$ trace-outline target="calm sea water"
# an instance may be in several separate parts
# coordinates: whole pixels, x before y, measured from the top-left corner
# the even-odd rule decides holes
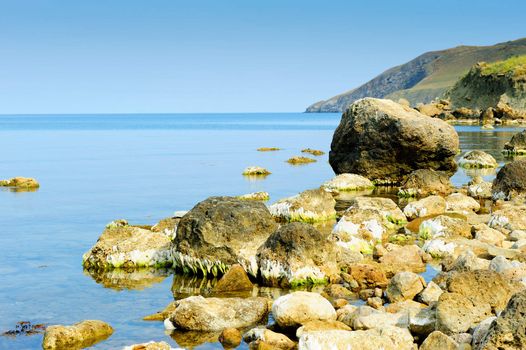
[[[42,186],[37,192],[14,192],[7,189],[0,189],[0,332],[14,328],[18,321],[52,324],[70,324],[86,319],[100,319],[108,322],[116,329],[112,337],[93,348],[99,349],[120,348],[125,345],[152,340],[164,340],[176,346],[175,340],[165,334],[161,323],[142,321],[142,317],[164,308],[173,298],[171,289],[174,278],[170,273],[132,282],[119,280],[119,276],[91,276],[82,271],[81,257],[97,240],[106,223],[118,218],[126,218],[132,223],[152,224],[178,210],[188,210],[197,202],[212,195],[237,195],[257,191],[269,191],[272,201],[319,185],[334,176],[326,156],[318,157],[318,162],[304,166],[292,166],[284,161],[307,147],[328,151],[333,132],[341,118],[338,114],[202,114],[180,115],[88,115],[0,116],[0,178],[19,176],[36,177]],[[480,149],[491,153],[502,163],[501,148],[518,129],[504,127],[489,131],[474,127],[457,127],[463,150]],[[38,349],[42,339],[40,335],[11,338],[0,336],[0,349]],[[240,174],[249,165],[264,166],[273,173],[264,180],[251,181]],[[452,179],[457,186],[469,181],[469,175],[461,169]],[[262,153],[255,150],[264,146],[282,147],[283,151]],[[194,349],[221,349],[217,343],[204,343]],[[490,172],[484,175],[490,180],[495,174]]]

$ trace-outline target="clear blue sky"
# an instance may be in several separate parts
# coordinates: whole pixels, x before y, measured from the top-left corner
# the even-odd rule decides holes
[[[486,45],[526,36],[524,21],[526,1],[459,1],[401,1],[217,0],[0,0],[0,113],[59,113],[235,112],[302,111],[311,103],[337,94],[363,83],[391,66],[403,63],[426,51],[446,48],[463,44]]]

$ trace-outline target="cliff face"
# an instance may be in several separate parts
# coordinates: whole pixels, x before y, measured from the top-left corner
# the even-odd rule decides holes
[[[442,95],[454,85],[456,81],[468,72],[473,65],[480,61],[493,62],[506,59],[513,56],[526,54],[526,38],[490,46],[462,46],[445,50],[426,53],[402,65],[389,69],[368,82],[356,88],[326,100],[320,101],[308,107],[306,112],[343,112],[352,102],[364,97],[388,98],[396,101],[400,98],[406,98],[414,105],[421,102],[426,103]]]
[[[504,61],[492,64],[482,63],[476,65],[448,91],[446,95],[450,100],[453,108],[467,107],[473,110],[478,110],[483,111],[491,107],[498,110],[502,109],[514,111],[511,115],[515,114],[518,118],[526,113],[526,56],[520,56]]]

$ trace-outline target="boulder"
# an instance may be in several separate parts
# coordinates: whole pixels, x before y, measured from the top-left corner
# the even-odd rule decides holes
[[[485,224],[480,224],[472,226],[472,233],[475,239],[480,241],[498,246],[501,246],[503,241],[506,239],[506,236],[499,231],[492,228]]]
[[[245,271],[242,266],[238,264],[233,264],[229,269],[221,278],[215,286],[213,291],[217,293],[224,293],[240,291],[253,291],[253,285]]]
[[[493,198],[504,199],[509,199],[515,196],[526,194],[526,159],[520,159],[504,165],[499,171],[493,183]]]
[[[479,258],[470,248],[460,253],[456,259],[449,264],[447,261],[443,261],[443,269],[446,271],[466,271],[485,270],[489,268],[490,262],[489,260]]]
[[[396,327],[387,327],[383,329],[375,329],[363,331],[354,331],[336,330],[312,332],[303,333],[299,339],[298,350],[318,350],[322,349],[339,350],[359,349],[362,350],[376,350],[380,349],[387,350],[415,350],[415,345],[413,342],[413,338],[408,330]]]
[[[331,237],[341,246],[352,251],[360,251],[364,253],[371,254],[376,243],[387,237],[390,233],[394,233],[402,226],[406,223],[406,217],[397,205],[391,199],[375,197],[355,197],[350,202],[350,206],[344,213],[333,229]]]
[[[480,349],[480,346],[482,342],[487,334],[492,324],[497,318],[496,316],[492,316],[487,318],[481,322],[474,328],[472,341],[473,349]]]
[[[223,330],[218,339],[218,341],[222,344],[224,348],[234,348],[240,345],[242,338],[241,332],[238,329],[234,328],[227,328]]]
[[[343,115],[340,124],[334,133],[329,156],[329,161],[336,174],[353,173],[366,176],[370,179],[382,183],[399,183],[414,170],[421,169],[443,170],[453,174],[456,169],[454,158],[458,151],[459,143],[458,136],[454,128],[440,119],[428,117],[409,107],[401,105],[389,100],[369,98],[364,98],[353,103]]]
[[[404,209],[404,213],[408,219],[412,220],[416,218],[441,214],[446,211],[446,202],[444,198],[438,195],[434,195],[410,203],[406,205]]]
[[[414,273],[405,271],[404,272],[400,272],[393,276],[389,283],[387,287],[386,293],[388,300],[392,303],[405,300],[411,300],[419,293],[423,290],[426,284],[422,277]]]
[[[450,337],[443,333],[439,331],[434,331],[426,338],[422,344],[419,349],[422,350],[457,350],[459,344]]]
[[[487,333],[481,341],[478,349],[484,350],[497,349],[522,349],[526,348],[526,298],[526,290],[516,294],[511,298],[506,307],[499,317],[491,323]]]
[[[504,153],[513,154],[526,154],[526,130],[524,130],[512,136],[511,140],[504,145]]]
[[[489,221],[488,226],[506,234],[516,230],[526,230],[526,205],[515,205],[509,204],[500,209],[496,210],[492,213]]]
[[[246,168],[245,168],[242,174],[246,176],[266,176],[272,173],[266,169],[262,167],[256,166],[250,166]]]
[[[336,203],[331,194],[321,188],[319,189],[307,190],[295,196],[282,199],[271,205],[269,209],[273,216],[285,222],[296,221],[307,222],[311,223],[329,220],[336,217],[335,205]]]
[[[409,328],[412,333],[417,335],[424,336],[428,335],[435,330],[436,324],[436,310],[432,307],[427,307],[416,311],[409,314]]]
[[[387,252],[379,259],[379,262],[385,266],[385,270],[396,272],[402,271],[421,272],[425,271],[425,263],[422,257],[424,253],[417,245],[410,245],[400,246],[389,244]]]
[[[441,171],[436,171],[428,169],[420,169],[410,173],[399,189],[398,196],[403,197],[424,197],[432,195],[447,195],[452,192],[453,187],[450,181],[450,177],[449,173]]]
[[[190,273],[206,275],[218,275],[224,273],[229,266],[238,263],[251,275],[256,276],[258,269],[255,256],[258,248],[278,226],[265,205],[261,202],[240,200],[232,197],[211,197],[199,203],[190,211],[182,217],[177,229],[177,234],[174,242],[175,250],[174,254],[176,267]]]
[[[436,306],[436,329],[448,335],[458,333],[462,333],[468,331],[471,327],[485,318],[491,315],[491,309],[488,304],[475,306],[472,301],[462,294],[445,292],[441,295]]]
[[[443,291],[435,282],[431,281],[430,281],[424,289],[419,293],[418,298],[420,301],[428,305],[430,305],[437,302],[440,296],[443,292]]]
[[[295,349],[296,345],[292,340],[285,335],[280,333],[277,333],[263,327],[259,327],[257,328],[253,328],[243,335],[243,340],[248,343],[252,343],[249,349],[253,348],[252,344],[254,344],[253,342],[263,343],[268,346],[269,349],[284,350],[290,350]],[[254,347],[257,349],[259,347]]]
[[[310,321],[318,320],[323,321],[329,321],[336,320],[336,312],[330,302],[317,293],[298,291],[280,297],[274,301],[272,308],[272,313],[275,320],[280,327],[287,328],[296,328]]]
[[[432,239],[426,241],[422,247],[423,251],[427,253],[434,258],[443,258],[454,254],[456,247],[457,249],[457,244],[453,242],[447,242],[442,239]]]
[[[378,328],[383,328],[393,326],[407,328],[409,323],[409,316],[407,312],[390,313],[375,309],[366,305],[358,306],[355,310],[343,308],[338,314],[338,320],[355,330],[364,330]]]
[[[260,269],[260,274],[264,284],[272,286],[294,286],[308,284],[326,283],[330,274],[338,274],[337,257],[337,247],[334,242],[329,240],[311,225],[306,223],[294,222],[282,226],[268,237],[258,250],[256,259]]]
[[[44,336],[42,346],[43,350],[54,350],[79,349],[89,347],[111,336],[113,332],[113,328],[108,324],[102,321],[96,320],[86,320],[71,326],[55,325],[47,327]]]
[[[111,222],[103,232],[94,246],[87,252],[83,256],[83,264],[84,268],[89,269],[104,270],[116,268],[159,267],[171,267],[174,263],[174,259],[170,237],[161,232],[155,232],[135,226],[130,226],[126,221],[120,221]]]
[[[258,323],[264,320],[267,316],[269,312],[269,306],[268,299],[260,297],[240,298],[205,298],[201,296],[192,296],[187,298],[176,301],[176,309],[170,314],[169,319],[172,324],[178,329],[182,330],[203,331],[221,331],[227,328],[238,328],[247,327]]]
[[[27,190],[39,188],[40,186],[37,180],[33,178],[20,177],[16,177],[8,180],[0,180],[0,187],[13,187],[19,189],[27,189]]]
[[[323,184],[321,187],[330,192],[335,191],[353,191],[373,189],[375,185],[368,179],[360,175],[354,174],[341,174],[328,181]]]
[[[462,219],[445,215],[439,215],[437,217],[423,221],[419,227],[419,236],[423,239],[434,239],[440,237],[449,237],[460,236],[468,238],[472,238],[471,231],[471,225]]]
[[[490,261],[489,269],[503,275],[507,279],[518,281],[522,281],[526,276],[526,263],[521,262],[517,261],[511,261],[502,256],[497,256]]]
[[[351,331],[352,329],[347,325],[342,322],[338,321],[322,321],[317,320],[313,321],[309,321],[302,326],[298,328],[295,335],[299,338],[302,334],[310,332],[318,331],[339,330],[344,330]]]
[[[446,197],[445,202],[446,200],[446,210],[448,211],[464,213],[469,213],[478,212],[480,209],[480,204],[478,201],[471,197],[461,193],[454,193]]]
[[[479,199],[488,199],[492,198],[492,191],[493,183],[484,181],[480,176],[475,177],[469,182],[467,190],[468,196]]]
[[[349,276],[349,281],[347,282],[352,282],[356,283],[357,289],[373,288],[377,287],[382,288],[387,288],[388,280],[382,266],[377,264],[371,264],[354,264],[350,266],[348,270]]]
[[[466,152],[459,160],[458,163],[460,167],[465,168],[497,168],[498,164],[494,157],[487,153],[479,150],[474,150]]]

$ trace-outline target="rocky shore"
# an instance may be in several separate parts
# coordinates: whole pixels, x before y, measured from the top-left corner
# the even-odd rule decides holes
[[[226,348],[234,348],[244,341],[253,349],[526,349],[526,161],[518,159],[501,167],[493,183],[475,179],[459,189],[451,185],[450,178],[457,166],[472,168],[498,167],[494,158],[480,151],[464,153],[457,165],[454,158],[459,152],[458,135],[448,123],[389,100],[364,99],[355,102],[343,116],[332,142],[329,158],[336,177],[312,189],[267,205],[250,197],[210,197],[196,204],[191,210],[162,220],[153,226],[129,224],[125,219],[108,224],[97,242],[83,257],[84,268],[91,274],[101,274],[172,268],[178,273],[215,281],[204,294],[198,287],[191,296],[181,297],[174,290],[175,300],[164,309],[144,318],[158,323],[183,347],[218,341]],[[63,349],[98,341],[111,335],[113,328],[99,321],[87,321],[69,327],[53,326],[47,329],[44,341],[45,349]],[[397,187],[399,196],[379,197],[361,193],[388,184]],[[130,345],[125,349],[171,349],[167,343],[149,343],[147,338],[143,344]],[[508,145],[522,149],[522,136],[515,136]],[[339,207],[340,197],[349,197],[344,208]],[[263,293],[264,288],[278,288],[279,293]],[[188,345],[182,340],[190,337],[195,340]]]

